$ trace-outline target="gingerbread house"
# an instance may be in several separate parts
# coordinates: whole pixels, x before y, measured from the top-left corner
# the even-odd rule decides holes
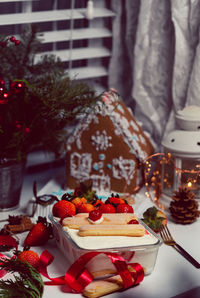
[[[134,118],[131,111],[125,105],[116,91],[110,90],[102,95],[102,100],[97,105],[94,111],[86,115],[75,129],[71,136],[67,139],[66,168],[66,188],[73,189],[78,186],[81,182],[92,181],[92,188],[98,192],[134,193],[141,177],[138,170],[138,166],[140,162],[153,153],[153,147],[150,141]]]

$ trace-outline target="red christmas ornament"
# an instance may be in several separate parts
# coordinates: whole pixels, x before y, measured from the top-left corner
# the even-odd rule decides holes
[[[14,81],[10,84],[10,88],[13,93],[17,94],[23,92],[25,88],[25,86],[24,82]]]
[[[15,124],[16,127],[19,131],[21,129],[21,125],[16,119]]]
[[[4,99],[7,99],[9,97],[9,93],[8,92],[4,92],[3,95]]]
[[[15,40],[15,44],[17,47],[20,43],[20,40]]]
[[[30,128],[28,127],[27,126],[24,130],[25,133],[28,134],[30,133]]]
[[[0,85],[2,88],[5,84],[5,81],[4,80],[0,78]]]
[[[2,88],[0,88],[0,104],[6,104],[8,101],[9,93]]]
[[[16,40],[15,36],[11,36],[10,39],[11,42],[15,42]]]
[[[11,36],[9,39],[9,37],[4,41],[0,42],[0,44],[2,47],[6,47],[9,41],[16,44],[14,45],[17,46],[20,44],[20,40],[17,40],[15,36]]]
[[[3,47],[3,48],[7,46],[7,41],[3,41],[2,43],[1,41],[1,47]]]

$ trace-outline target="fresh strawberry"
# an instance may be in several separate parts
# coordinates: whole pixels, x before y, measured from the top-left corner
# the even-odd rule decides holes
[[[29,247],[32,246],[39,246],[45,244],[49,239],[52,233],[51,226],[46,224],[42,222],[37,222],[39,223],[35,224],[28,234],[24,242],[24,245]]]
[[[72,203],[76,206],[76,208],[77,210],[82,203],[83,205],[83,202],[81,198],[77,197],[76,197],[72,199],[71,202]]]
[[[82,204],[83,203],[87,203],[87,199],[85,197],[81,197]]]
[[[35,268],[37,269],[39,266],[39,259],[40,261],[38,254],[35,252],[31,250],[26,250],[22,252],[17,256],[18,259],[22,261],[26,261]]]
[[[55,203],[52,210],[53,216],[58,217],[62,219],[66,217],[74,216],[76,213],[76,206],[71,202],[64,200],[60,200],[60,201]]]
[[[91,204],[89,203],[83,203],[78,209],[78,213],[88,213],[96,208]]]
[[[128,224],[139,224],[138,220],[134,219],[133,219],[129,221]]]
[[[117,206],[118,204],[122,204],[126,202],[125,201],[119,197],[109,197],[106,201],[105,203],[109,203],[114,205]]]
[[[119,204],[116,209],[116,212],[119,213],[133,213],[134,211],[132,207],[132,206],[129,205],[125,203],[121,204]]]
[[[102,213],[115,213],[116,212],[115,207],[111,204],[104,204],[100,206],[99,209],[100,209]]]
[[[91,211],[90,211],[89,215],[89,219],[94,222],[98,220],[102,217],[102,213],[100,209],[96,209]]]
[[[96,199],[92,204],[94,205],[92,206],[99,207],[104,204],[100,199]]]

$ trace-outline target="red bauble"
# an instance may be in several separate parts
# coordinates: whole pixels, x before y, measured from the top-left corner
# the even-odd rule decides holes
[[[17,94],[23,92],[25,88],[25,83],[20,81],[13,81],[10,85],[10,89],[13,93]]]
[[[0,87],[4,87],[5,83],[5,81],[4,80],[0,78]]]
[[[1,41],[1,47],[3,47],[3,48],[7,46],[7,41],[3,41],[2,43]]]
[[[11,36],[10,39],[11,42],[15,42],[16,40],[15,36]]]
[[[20,45],[20,40],[15,40],[15,44],[16,46]]]
[[[2,88],[0,91],[0,104],[6,104],[8,101],[9,93]]]
[[[24,135],[25,134],[29,134],[30,132],[30,128],[29,127],[25,127],[23,130]]]

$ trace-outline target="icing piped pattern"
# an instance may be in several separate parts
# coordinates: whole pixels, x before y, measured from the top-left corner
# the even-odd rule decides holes
[[[76,129],[67,140],[67,149],[70,154],[70,175],[81,182],[88,179],[92,180],[94,190],[101,190],[110,192],[111,188],[111,180],[114,179],[117,181],[123,180],[125,184],[130,185],[134,177],[137,167],[136,163],[145,159],[148,155],[148,150],[144,150],[144,147],[150,146],[140,127],[134,119],[131,112],[121,103],[118,94],[111,91],[103,94],[110,100],[103,100],[104,102],[99,101],[95,107],[95,111],[88,113],[77,126]],[[119,138],[119,149],[121,141],[129,154],[125,158],[121,152],[119,157],[115,140],[115,147],[113,144],[113,139]],[[109,129],[105,126],[109,124],[108,119],[111,123]],[[106,119],[106,125],[104,126],[102,121]],[[133,158],[134,155],[137,159]],[[112,151],[112,154],[108,152]],[[127,113],[129,113],[128,118]]]

